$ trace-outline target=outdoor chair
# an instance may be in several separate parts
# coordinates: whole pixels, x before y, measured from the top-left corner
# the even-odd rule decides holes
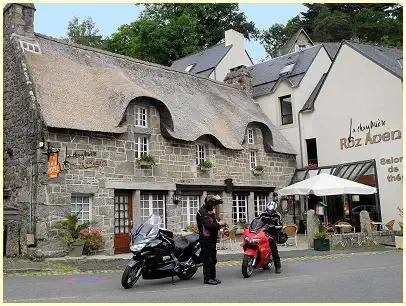
[[[285,224],[283,231],[288,235],[288,239],[285,243],[285,247],[289,246],[288,245],[287,242],[288,244],[289,239],[294,239],[296,248],[297,246],[297,228],[296,224],[287,224],[286,226]]]
[[[371,230],[375,232],[376,231],[378,230],[378,225],[377,224],[373,224],[371,221]]]
[[[393,227],[396,221],[394,220],[392,220],[385,224],[385,225],[387,228],[389,232],[393,232]]]
[[[227,242],[230,246],[231,249],[231,241],[235,242],[236,240],[235,236],[236,234],[236,228],[234,228],[230,230],[226,229],[222,231],[220,231],[220,249],[227,249]]]

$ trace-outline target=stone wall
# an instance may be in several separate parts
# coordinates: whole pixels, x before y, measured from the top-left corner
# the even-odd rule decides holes
[[[39,106],[36,100],[34,88],[29,76],[29,72],[23,58],[19,42],[17,37],[11,38],[11,32],[18,30],[19,34],[24,34],[23,30],[32,31],[29,25],[32,20],[33,11],[30,7],[16,5],[8,9],[4,14],[4,34],[3,65],[4,69],[3,124],[4,129],[3,150],[3,168],[4,188],[10,190],[10,195],[5,201],[18,205],[22,219],[21,233],[29,232],[29,216],[30,202],[36,203],[37,199],[36,193],[39,176],[30,174],[41,173],[41,166],[38,162],[39,156],[36,148],[43,137],[43,122],[39,113]],[[11,20],[20,20],[18,28],[11,28]],[[24,245],[20,245],[18,249],[18,254],[26,249]],[[21,26],[23,18],[28,20],[26,26]],[[29,186],[32,178],[33,189],[31,193]],[[10,241],[10,245],[14,245],[16,241]],[[35,214],[35,205],[33,205],[33,214]],[[24,239],[19,240],[21,244]]]
[[[112,253],[114,212],[114,189],[106,188],[106,182],[124,182],[190,184],[224,185],[225,178],[232,178],[234,185],[277,187],[281,188],[289,184],[295,168],[294,156],[265,152],[261,130],[255,127],[255,145],[243,144],[244,151],[233,151],[222,148],[208,136],[202,137],[195,142],[188,142],[165,138],[160,131],[160,115],[152,101],[140,99],[129,104],[125,115],[126,121],[122,124],[128,124],[128,132],[121,135],[114,135],[102,133],[49,129],[48,137],[52,147],[60,150],[60,160],[63,171],[57,179],[46,179],[47,183],[40,187],[39,193],[42,197],[38,210],[38,235],[42,241],[40,245],[47,249],[50,239],[58,239],[57,231],[52,228],[53,224],[70,211],[70,198],[72,193],[86,193],[92,195],[92,219],[107,232],[106,250]],[[150,136],[149,152],[155,158],[156,166],[151,168],[139,165],[135,158],[136,136]],[[172,230],[180,230],[180,206],[172,203],[172,192],[167,192],[166,207],[167,227]],[[196,164],[196,143],[207,145],[207,159],[213,163],[213,168],[207,172],[202,172]],[[136,104],[148,107],[148,128],[134,126],[134,110]],[[249,149],[257,150],[258,165],[262,165],[266,168],[261,176],[254,176],[249,167]],[[231,220],[232,196],[223,192],[225,202],[221,209],[221,214],[229,223]],[[85,151],[93,152],[94,156],[86,156],[82,158],[66,157]],[[69,167],[62,164],[65,160],[69,161]],[[92,166],[86,169],[84,165]]]
[[[395,245],[395,236],[402,234],[396,231],[391,233],[388,231],[374,231],[376,232],[364,233],[358,233],[336,234],[330,234],[329,237],[331,246],[354,247],[358,247],[364,244],[368,244],[373,243],[389,245]]]

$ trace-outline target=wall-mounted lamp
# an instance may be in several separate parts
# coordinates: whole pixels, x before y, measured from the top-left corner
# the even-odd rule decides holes
[[[179,204],[181,200],[181,191],[176,190],[173,195],[173,203],[175,204]]]

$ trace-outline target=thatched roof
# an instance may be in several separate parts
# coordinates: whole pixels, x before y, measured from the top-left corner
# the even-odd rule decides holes
[[[37,34],[35,35],[42,53],[25,52],[25,56],[45,123],[50,127],[116,133],[126,132],[126,127],[120,124],[128,104],[138,97],[148,97],[154,99],[159,107],[168,115],[161,118],[162,129],[171,137],[187,141],[193,141],[203,135],[212,135],[226,148],[240,150],[247,125],[252,122],[257,122],[265,135],[264,143],[267,149],[280,153],[297,154],[292,147],[265,115],[257,104],[242,91],[234,87],[199,76],[177,71],[173,69],[96,49],[72,44]]]

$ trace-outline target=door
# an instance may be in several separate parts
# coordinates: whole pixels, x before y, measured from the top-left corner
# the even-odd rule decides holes
[[[132,192],[124,192],[116,191],[114,199],[114,225],[115,241],[114,239],[115,254],[128,253],[130,252],[130,231],[132,227],[133,222],[132,209]]]

